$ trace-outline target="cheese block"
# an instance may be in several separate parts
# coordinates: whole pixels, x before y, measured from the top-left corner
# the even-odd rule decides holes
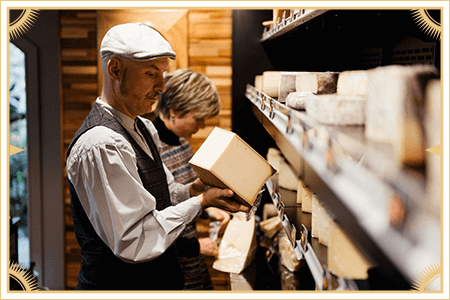
[[[286,106],[293,108],[297,110],[301,110],[305,109],[305,106],[306,98],[314,93],[310,92],[292,92],[287,96],[286,101]]]
[[[286,99],[289,94],[296,91],[296,76],[302,73],[298,72],[281,72],[280,75],[279,87],[278,98],[277,100],[282,103],[284,103]]]
[[[228,188],[234,191],[234,198],[244,204],[252,206],[259,192],[269,177],[271,177],[276,171],[268,162],[238,136],[235,133],[216,127],[189,161],[190,164],[204,184],[221,188]]]
[[[267,155],[267,159],[268,163],[272,165],[276,170],[280,170],[280,161],[284,160],[284,158],[279,150],[274,148],[269,148],[268,151]],[[270,179],[271,179],[272,183],[275,187],[277,189],[279,185],[279,172],[274,173]]]
[[[266,94],[268,96],[273,98],[277,98],[279,93],[279,87],[281,75],[281,71],[267,71],[263,72],[263,87],[262,92]]]
[[[300,262],[297,258],[295,254],[291,243],[287,236],[285,230],[281,231],[277,237],[279,238],[278,249],[280,257],[280,261],[281,265],[285,266],[289,271],[294,272],[300,269]]]
[[[319,229],[318,227],[319,233],[319,243],[323,244],[323,245],[327,246],[329,241],[329,230],[330,224],[332,220],[331,215],[327,209],[322,205],[320,213],[319,222]]]
[[[316,94],[331,94],[336,92],[339,73],[337,72],[302,72],[296,75],[296,92],[310,92]]]
[[[270,203],[267,203],[263,205],[263,212],[262,217],[263,215],[263,220],[266,220],[275,216],[278,216],[278,212],[276,207],[274,204]]]
[[[312,193],[308,186],[304,185],[302,189],[302,212],[311,213],[312,213]]]
[[[316,195],[312,193],[312,211],[311,230],[311,236],[315,238],[319,238],[319,234],[320,230],[319,231],[320,220],[320,216],[322,209],[322,207]]]
[[[255,76],[255,78],[254,85],[257,90],[262,91],[263,91],[264,88],[263,87],[264,80],[263,75],[259,75]]]
[[[279,176],[278,181],[279,186],[283,188],[296,191],[298,187],[298,178],[290,166],[288,162],[287,163],[284,159],[282,160],[281,160],[279,165],[280,167],[278,172]]]
[[[364,96],[368,94],[369,82],[368,72],[363,70],[358,70],[354,71],[345,71],[340,73],[337,82],[336,93],[340,95],[360,95]]]
[[[373,141],[390,143],[393,147],[394,157],[397,162],[407,165],[424,165],[425,148],[422,123],[423,121],[424,99],[424,89],[429,79],[434,78],[438,76],[438,71],[434,66],[428,65],[419,65],[405,66],[395,65],[375,68],[369,71],[369,90],[366,114],[366,121],[365,134],[366,138]]]
[[[299,178],[298,180],[297,189],[297,204],[301,204],[302,203],[303,195],[303,188],[305,185],[302,179]]]
[[[240,274],[254,259],[257,247],[257,242],[255,232],[255,220],[254,215],[248,222],[246,219],[246,214],[242,212],[239,212],[234,214],[227,227],[219,246],[219,252],[218,259],[214,262],[212,267],[217,270],[224,272]]]
[[[283,226],[281,220],[278,216],[278,215],[265,220],[260,222],[259,224],[266,237],[270,238],[274,237],[281,228],[282,230]]]
[[[358,249],[351,240],[345,233],[337,223],[331,221],[329,229],[329,236],[327,258],[327,266],[331,273],[339,277],[357,280],[363,280],[368,278],[368,274],[367,272],[373,265],[368,258],[365,257]]]
[[[307,115],[321,123],[329,125],[363,125],[365,121],[366,102],[367,103],[366,97],[358,95],[346,95],[331,94],[327,95],[312,95],[307,97],[305,106]]]
[[[433,79],[427,84],[425,92],[426,109],[425,118],[425,133],[426,138],[425,143],[426,144],[425,148],[428,149],[442,144],[441,141],[441,81],[438,79]],[[430,208],[435,212],[440,212],[441,204],[441,156],[435,154],[427,151],[426,154],[426,187]]]

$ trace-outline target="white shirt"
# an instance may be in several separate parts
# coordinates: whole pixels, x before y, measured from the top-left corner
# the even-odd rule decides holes
[[[164,164],[171,200],[173,205],[161,211],[156,210],[156,199],[144,188],[138,173],[135,153],[131,145],[123,136],[108,128],[101,126],[96,126],[83,134],[74,145],[66,163],[68,179],[72,182],[82,205],[95,230],[102,240],[108,245],[115,255],[128,262],[141,262],[150,260],[159,256],[175,241],[188,224],[192,222],[201,214],[202,210],[199,200],[195,197],[189,198],[189,185],[183,185],[175,182],[171,173]],[[95,103],[112,115],[121,123],[145,151],[153,158],[151,151],[141,135],[135,131],[135,121],[98,98]],[[160,149],[160,141],[156,130],[151,121],[141,118],[152,136],[156,146]]]

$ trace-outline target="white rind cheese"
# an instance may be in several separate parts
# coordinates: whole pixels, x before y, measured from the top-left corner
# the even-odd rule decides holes
[[[311,92],[292,92],[287,96],[286,101],[286,105],[297,110],[300,110],[305,109],[305,105],[307,97],[314,94]]]
[[[344,95],[330,94],[328,95],[315,95],[309,96],[306,100],[306,104],[305,106],[307,115],[321,123],[329,125],[363,125],[365,122],[366,98],[364,96],[354,95]]]

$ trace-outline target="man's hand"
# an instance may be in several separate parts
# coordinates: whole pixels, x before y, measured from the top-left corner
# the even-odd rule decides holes
[[[189,188],[190,196],[192,197],[197,196],[204,192],[206,189],[205,185],[202,182],[198,177],[196,180],[192,182]]]
[[[237,211],[247,212],[250,210],[250,206],[244,205],[232,198],[233,194],[233,191],[229,189],[221,189],[212,187],[203,193],[197,196],[203,209],[210,207],[217,207],[230,212],[239,212]]]
[[[200,238],[198,239],[200,246],[200,253],[206,256],[212,256],[217,257],[219,252],[218,251],[218,247],[216,243],[209,238]]]

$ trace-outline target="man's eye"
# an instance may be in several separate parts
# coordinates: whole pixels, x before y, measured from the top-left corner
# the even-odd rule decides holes
[[[147,73],[147,75],[150,77],[152,77],[156,74],[151,73]]]

